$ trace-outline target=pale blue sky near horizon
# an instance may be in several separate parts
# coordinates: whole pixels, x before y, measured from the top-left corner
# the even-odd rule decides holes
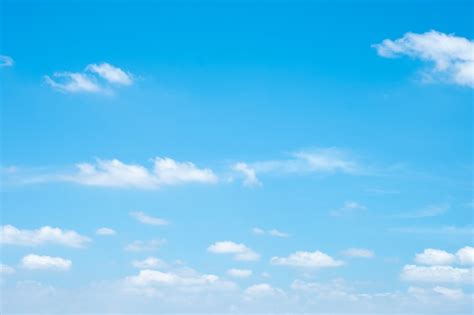
[[[473,309],[472,267],[459,250],[473,248],[473,65],[473,1],[50,1],[0,0],[0,55],[13,59],[0,67],[1,91],[1,261],[1,311],[6,312],[106,313],[132,309],[139,312],[308,312],[411,313],[469,314]],[[406,265],[437,274],[440,268],[452,268],[438,280],[427,280],[424,275],[407,274]],[[70,261],[70,267],[48,261],[43,266],[23,260],[31,254]],[[160,240],[155,249],[127,250],[134,241]],[[120,71],[118,79],[90,69],[107,64]],[[132,265],[151,256],[168,263],[140,268]],[[414,257],[428,249],[439,250],[431,262]],[[57,234],[45,236],[38,230],[46,226],[62,229]],[[380,47],[385,39],[399,46],[382,46],[398,56],[386,56]],[[115,230],[115,236],[96,235],[101,226]],[[258,258],[239,259],[239,254],[257,253]],[[229,270],[251,271],[251,275],[233,275]],[[139,271],[150,270],[151,278],[138,277]],[[204,280],[204,275],[217,275],[220,280]],[[97,302],[86,291],[105,297]],[[83,162],[94,171],[76,168]],[[459,79],[465,68],[468,82]],[[70,245],[77,236],[82,246]],[[87,81],[75,82],[71,73]],[[139,219],[135,212],[143,212],[147,219]],[[310,256],[318,251],[328,257]],[[35,297],[22,302],[22,295]],[[157,217],[169,223],[157,224]],[[73,230],[76,236],[62,235]]]

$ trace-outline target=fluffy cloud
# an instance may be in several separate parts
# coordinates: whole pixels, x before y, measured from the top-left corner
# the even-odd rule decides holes
[[[298,267],[313,268],[338,267],[344,264],[342,261],[336,260],[330,256],[322,252],[318,251],[312,252],[298,251],[286,257],[272,257],[270,261],[273,265],[281,265]]]
[[[457,251],[456,255],[460,264],[467,265],[474,265],[474,248],[469,246],[467,246]]]
[[[121,85],[131,85],[133,82],[130,74],[128,74],[121,69],[117,67],[111,65],[107,63],[103,63],[101,64],[91,64],[86,67],[86,71],[97,74],[108,82]]]
[[[156,250],[164,244],[166,243],[166,241],[161,239],[155,239],[146,241],[138,240],[137,240],[125,246],[124,249],[127,251],[132,251],[136,252],[145,251],[152,251]]]
[[[349,248],[343,252],[343,254],[350,257],[363,258],[372,258],[376,255],[375,254],[372,250],[361,248]]]
[[[0,275],[9,275],[15,273],[15,269],[7,265],[3,264],[0,263]]]
[[[10,67],[14,65],[14,60],[9,56],[4,55],[0,55],[0,67]]]
[[[97,229],[96,232],[97,235],[105,236],[109,236],[116,235],[116,231],[110,228],[104,227]]]
[[[64,231],[59,228],[54,228],[49,226],[45,226],[35,230],[22,230],[10,225],[5,225],[1,227],[0,234],[0,243],[2,244],[26,246],[35,246],[50,243],[79,248],[85,246],[90,240],[89,238],[81,235],[74,231]]]
[[[231,276],[237,278],[246,278],[251,276],[252,274],[252,270],[246,269],[230,269],[226,272]]]
[[[267,231],[257,227],[256,227],[252,229],[252,233],[256,235],[268,235],[276,237],[280,237],[284,238],[289,237],[289,234],[284,232],[282,232],[276,229],[267,230]]]
[[[158,226],[165,225],[169,224],[167,223],[169,222],[163,219],[150,216],[140,211],[134,211],[136,212],[131,212],[130,215],[138,221],[144,224]]]
[[[284,293],[281,289],[275,288],[270,285],[266,283],[262,283],[260,284],[252,285],[244,290],[244,294],[246,298],[251,299],[260,298],[264,298],[280,296],[284,295]]]
[[[422,34],[408,32],[402,37],[395,40],[385,39],[381,43],[373,45],[381,57],[390,58],[398,57],[403,55],[422,60],[431,64],[429,71],[424,75],[430,80],[439,80],[452,82],[456,84],[469,87],[474,88],[474,41],[465,38],[439,32],[433,30]]]
[[[167,272],[148,269],[140,270],[138,275],[128,277],[123,281],[131,289],[151,296],[161,294],[163,289],[170,289],[170,288],[184,292],[220,291],[235,290],[236,288],[235,283],[221,279],[217,276],[212,274],[200,274],[189,268],[185,268]]]
[[[401,278],[406,281],[417,282],[449,283],[469,283],[473,282],[474,276],[473,269],[461,268],[457,268],[450,266],[425,266],[409,265],[405,265],[402,271]]]
[[[449,265],[455,262],[455,256],[445,251],[436,249],[426,249],[421,253],[416,254],[415,258],[415,262],[419,264],[432,266],[437,265]]]
[[[60,257],[42,256],[37,255],[33,254],[30,254],[22,258],[21,262],[21,266],[26,269],[37,270],[37,269],[46,270],[57,270],[62,271],[69,270],[72,264],[71,260],[64,259]]]
[[[132,265],[137,268],[142,269],[149,269],[166,268],[167,264],[163,261],[155,257],[149,257],[145,259],[140,261],[136,260],[132,262]]]
[[[125,72],[121,69],[107,63],[103,63],[101,64],[91,64],[86,67],[84,72],[71,72],[65,71],[59,72],[55,72],[52,77],[47,75],[44,78],[45,83],[53,88],[62,92],[73,93],[81,92],[88,93],[112,93],[114,85],[131,85],[133,82],[131,75]]]
[[[222,242],[217,242],[209,246],[207,250],[212,253],[219,254],[233,254],[234,259],[244,261],[255,261],[260,259],[260,255],[256,253],[245,245],[237,243],[230,241],[220,241]]]
[[[126,164],[116,159],[110,160],[98,160],[96,164],[84,163],[77,164],[77,172],[73,174],[60,176],[59,180],[74,182],[82,185],[112,187],[150,189],[157,188],[163,185],[174,185],[186,183],[205,183],[210,184],[215,183],[219,180],[212,170],[206,168],[200,169],[190,162],[178,162],[169,158],[160,158],[158,157],[153,160],[154,165],[152,169],[148,169],[140,165],[132,164]]]
[[[232,168],[235,171],[240,172],[243,176],[244,178],[243,185],[248,187],[252,187],[261,186],[262,184],[257,177],[255,169],[251,168],[248,164],[241,162],[234,164]]]

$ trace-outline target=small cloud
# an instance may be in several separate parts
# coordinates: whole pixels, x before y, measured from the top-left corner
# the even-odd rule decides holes
[[[23,257],[21,261],[21,266],[26,269],[35,270],[53,270],[64,271],[69,270],[72,264],[71,260],[64,259],[60,257],[42,256],[37,255],[33,254],[28,255]]]
[[[318,251],[312,252],[298,251],[286,257],[272,257],[270,261],[273,265],[278,265],[309,268],[319,268],[334,267],[343,266],[344,262],[337,260],[326,254],[322,252]]]
[[[135,260],[131,264],[135,267],[139,269],[150,269],[165,268],[168,266],[167,263],[155,257],[149,257],[141,261]]]
[[[213,244],[208,247],[207,251],[216,254],[232,254],[235,260],[246,261],[256,261],[260,259],[260,255],[255,252],[243,244],[236,243],[231,241],[220,241],[222,242],[217,242]]]
[[[163,219],[155,217],[150,216],[140,211],[136,211],[134,212],[130,212],[130,215],[138,221],[144,224],[158,226],[160,226],[169,224],[169,222]]]
[[[110,228],[104,227],[97,229],[96,232],[97,235],[105,236],[109,236],[116,235],[116,231]]]
[[[43,77],[46,84],[59,91],[69,93],[77,93],[81,92],[86,93],[102,93],[111,94],[116,85],[122,85],[127,86],[132,85],[133,82],[131,74],[126,72],[119,68],[107,63],[100,64],[91,64],[86,66],[84,72],[71,72],[67,71],[55,72],[52,76],[46,75]]]
[[[16,272],[14,268],[7,265],[3,264],[0,263],[0,275],[10,275],[15,273]]]
[[[359,258],[371,258],[375,257],[375,253],[371,250],[362,248],[350,248],[346,250],[343,253],[345,256]]]
[[[344,203],[343,207],[330,211],[330,215],[336,217],[340,217],[353,215],[362,212],[360,211],[364,211],[368,208],[367,207],[357,202],[353,201],[348,201]]]
[[[128,74],[121,69],[117,67],[113,66],[108,63],[102,63],[100,64],[91,64],[86,67],[86,71],[98,74],[98,75],[106,80],[111,83],[122,85],[131,85],[133,82],[130,74]]]
[[[230,269],[226,272],[231,276],[237,278],[246,278],[251,276],[252,274],[252,270],[246,269]]]
[[[459,263],[463,265],[473,265],[474,267],[474,247],[468,246],[466,246],[457,251],[456,255]]]
[[[14,61],[12,57],[4,55],[0,55],[0,67],[10,67],[14,65]]]
[[[166,243],[166,241],[161,239],[155,239],[146,241],[138,240],[137,240],[125,246],[124,249],[127,251],[132,251],[136,252],[145,251],[152,251],[156,250],[164,244]]]
[[[261,228],[256,227],[252,229],[252,233],[256,235],[267,235],[271,236],[284,238],[289,237],[289,234],[284,232],[282,232],[276,229],[266,230],[261,229]]]
[[[421,209],[410,212],[393,215],[397,218],[408,219],[413,219],[422,218],[433,217],[438,216],[443,214],[449,210],[450,206],[446,204],[440,204],[436,205],[429,205]]]
[[[262,283],[260,284],[252,285],[244,290],[244,295],[246,299],[250,299],[273,298],[278,296],[282,296],[285,294],[284,293],[281,289],[275,288],[270,285],[266,283]]]
[[[262,184],[257,177],[255,169],[251,168],[248,164],[241,162],[235,164],[232,168],[233,170],[241,173],[242,174],[244,178],[243,185],[249,187],[255,187],[262,186]]]

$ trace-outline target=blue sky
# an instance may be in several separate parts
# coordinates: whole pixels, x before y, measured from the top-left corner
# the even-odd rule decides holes
[[[471,1],[43,1],[1,1],[1,36],[0,63],[1,95],[1,313],[257,313],[337,313],[470,314],[473,310],[473,129],[474,50]]]

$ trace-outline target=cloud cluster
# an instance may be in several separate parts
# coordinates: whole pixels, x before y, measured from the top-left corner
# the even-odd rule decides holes
[[[132,75],[108,63],[102,63],[100,64],[90,64],[86,66],[83,72],[68,72],[70,71],[55,72],[52,76],[44,75],[44,80],[46,84],[59,91],[69,93],[76,93],[80,92],[87,93],[112,93],[114,88],[118,86],[130,86],[133,82]]]
[[[212,253],[217,254],[232,254],[235,260],[246,261],[256,261],[260,259],[260,255],[249,248],[245,245],[240,243],[236,243],[231,241],[221,241],[213,244],[208,247],[207,250]]]
[[[415,262],[421,265],[405,265],[402,270],[401,277],[403,280],[415,282],[453,283],[474,283],[474,247],[467,246],[460,249],[454,254],[438,249],[426,249],[421,253],[416,254],[415,258]],[[455,267],[451,266],[456,263],[462,265],[472,266],[465,268]]]
[[[440,32],[432,30],[428,32],[420,34],[409,32],[397,40],[385,39],[381,43],[373,45],[380,57],[393,58],[405,55],[414,58],[430,63],[430,68],[425,74],[425,80],[439,80],[451,82],[460,85],[474,88],[474,41],[466,38]]]
[[[217,182],[218,178],[213,171],[207,168],[202,169],[190,162],[178,162],[169,158],[160,158],[153,159],[153,166],[151,170],[143,166],[135,164],[126,164],[116,159],[110,160],[97,160],[96,164],[84,163],[76,164],[77,172],[69,174],[58,176],[58,180],[68,181],[83,185],[96,186],[126,188],[152,189],[167,185],[175,185],[187,183],[201,183],[212,184]]]
[[[0,244],[27,246],[36,246],[51,243],[71,247],[82,248],[91,240],[89,238],[81,235],[74,231],[67,230],[63,230],[59,228],[54,228],[49,226],[45,226],[34,230],[19,229],[11,225],[5,225],[0,228]]]

